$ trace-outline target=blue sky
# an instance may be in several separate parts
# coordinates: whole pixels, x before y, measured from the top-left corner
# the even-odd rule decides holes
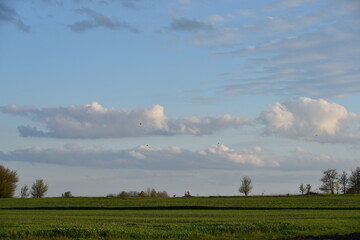
[[[328,0],[285,1],[195,0],[152,1],[148,0],[11,0],[0,0],[0,164],[17,171],[20,178],[19,187],[26,184],[30,185],[39,177],[49,184],[49,196],[59,196],[67,190],[75,195],[100,196],[125,190],[141,190],[151,187],[179,195],[188,190],[194,195],[237,195],[242,176],[249,175],[254,181],[253,194],[298,193],[298,185],[310,183],[316,191],[323,169],[332,168],[349,171],[359,165],[360,119],[360,31],[360,3],[355,0],[334,1]]]

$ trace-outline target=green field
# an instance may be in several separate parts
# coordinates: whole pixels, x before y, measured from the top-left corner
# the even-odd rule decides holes
[[[360,231],[360,195],[345,195],[321,196],[275,196],[253,197],[202,197],[161,199],[157,198],[131,198],[127,199],[113,198],[54,198],[32,199],[0,199],[0,239],[146,239],[274,239],[307,235],[347,234]]]

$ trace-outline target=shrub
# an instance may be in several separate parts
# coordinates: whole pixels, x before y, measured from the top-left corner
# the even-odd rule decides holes
[[[122,191],[122,192],[118,194],[118,197],[123,198],[127,198],[131,196],[125,191]]]
[[[68,192],[63,193],[62,196],[63,197],[73,197],[72,193],[70,191],[66,191]]]

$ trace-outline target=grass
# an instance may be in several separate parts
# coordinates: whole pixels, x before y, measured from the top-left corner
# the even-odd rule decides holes
[[[360,221],[360,195],[337,195],[335,196],[295,196],[261,197],[205,197],[156,199],[146,198],[133,198],[125,200],[116,198],[55,198],[33,199],[0,199],[0,239],[59,239],[63,240],[72,239],[274,239],[304,235],[344,234],[359,231]]]

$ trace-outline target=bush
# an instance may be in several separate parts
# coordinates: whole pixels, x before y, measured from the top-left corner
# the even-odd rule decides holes
[[[118,197],[123,198],[127,198],[131,196],[125,191],[122,191],[122,192],[118,194]]]
[[[64,193],[63,192],[62,197],[73,197],[73,196],[70,191]]]

